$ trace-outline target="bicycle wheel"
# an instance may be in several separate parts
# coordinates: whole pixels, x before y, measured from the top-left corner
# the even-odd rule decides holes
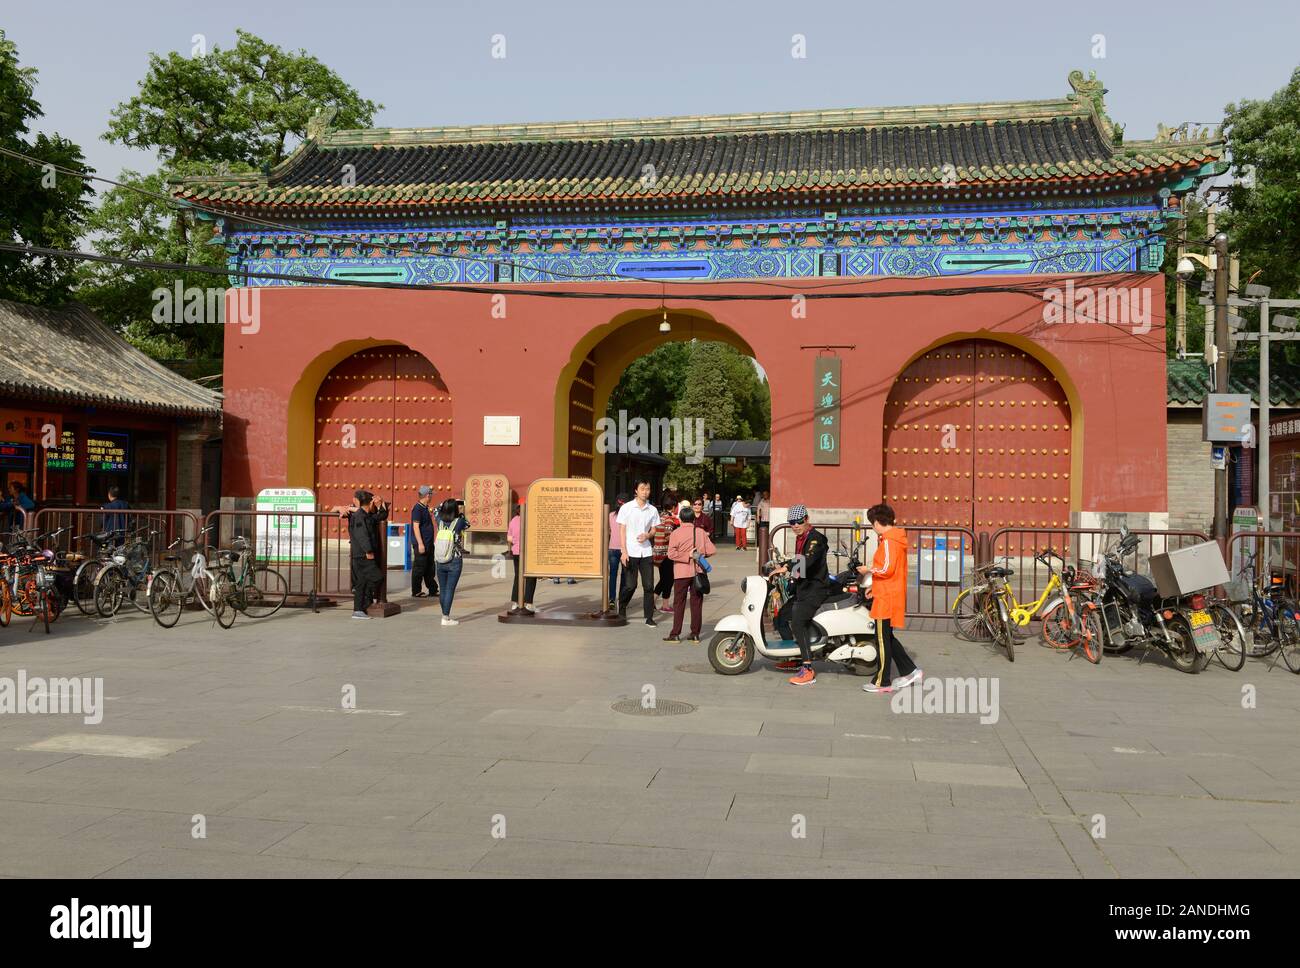
[[[83,563],[75,574],[73,582],[73,603],[82,614],[90,616],[95,614],[95,578],[105,565],[103,561],[93,559]]]
[[[956,635],[963,640],[975,642],[986,642],[992,640],[995,635],[987,620],[986,599],[987,591],[980,587],[970,587],[962,591],[954,602],[952,612],[956,628]]]
[[[212,612],[212,591],[215,580],[214,574],[208,568],[194,574],[192,589],[195,597],[201,606],[208,612]]]
[[[173,572],[165,571],[155,574],[150,584],[147,595],[149,609],[155,621],[164,628],[170,628],[176,625],[183,611],[185,596],[179,581]]]
[[[286,579],[278,572],[268,567],[260,566],[254,569],[242,590],[244,597],[243,610],[250,618],[265,618],[273,614],[283,606],[287,598],[288,585]]]
[[[218,624],[224,629],[228,629],[232,627],[238,612],[235,606],[236,591],[228,576],[224,574],[216,574],[214,578],[211,594],[212,613]]]
[[[1297,619],[1298,610],[1295,603],[1288,601],[1280,605],[1278,627],[1279,648],[1283,659],[1287,667],[1292,673],[1300,674],[1300,623]]]
[[[1243,626],[1232,609],[1222,604],[1216,604],[1209,607],[1216,628],[1219,632],[1221,641],[1214,654],[1225,669],[1235,672],[1241,670],[1245,663],[1246,655],[1246,634]]]
[[[987,620],[993,629],[995,641],[1006,649],[1010,661],[1014,662],[1014,645],[1015,635],[1012,630],[1013,624],[1008,607],[1002,595],[991,595],[986,605]]]
[[[94,599],[96,615],[106,618],[114,616],[122,604],[125,581],[125,577],[118,566],[109,566],[100,570],[95,580],[95,594]]]
[[[1090,601],[1082,603],[1082,615],[1085,632],[1081,645],[1081,650],[1088,661],[1094,664],[1099,664],[1104,654],[1104,639],[1100,611],[1096,604]]]
[[[1044,613],[1041,619],[1041,634],[1044,644],[1058,650],[1068,650],[1080,643],[1083,638],[1083,632],[1075,616],[1071,614],[1068,603],[1062,600]]]

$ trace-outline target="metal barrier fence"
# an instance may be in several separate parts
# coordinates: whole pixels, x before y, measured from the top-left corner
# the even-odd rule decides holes
[[[209,548],[229,548],[238,536],[248,540],[258,561],[270,565],[287,579],[289,599],[315,607],[317,603],[351,598],[351,546],[347,519],[334,512],[220,510],[209,513],[204,520]],[[385,602],[387,568],[383,557],[386,550],[381,528],[376,538],[377,558],[382,576],[379,601]]]
[[[928,618],[948,616],[956,596],[977,563],[977,537],[970,529],[948,526],[912,526],[902,528],[907,534],[909,550],[908,616]],[[875,531],[867,524],[813,524],[829,539],[828,569],[832,574],[844,568],[855,551],[863,564],[870,564],[870,557],[863,544],[874,554]],[[771,528],[771,545],[785,555],[794,554],[794,537],[787,523]]]
[[[314,606],[352,597],[348,520],[331,511],[293,512],[220,510],[209,513],[201,522],[194,512],[126,509],[106,511],[98,508],[45,508],[31,517],[31,526],[43,535],[65,529],[55,540],[42,543],[53,550],[90,552],[91,542],[79,540],[82,536],[116,528],[124,529],[128,538],[139,532],[148,542],[154,566],[177,538],[194,543],[202,533],[201,546],[210,559],[217,548],[230,548],[239,536],[248,540],[258,560],[269,565],[286,578],[290,603]],[[386,547],[382,526],[374,537],[382,578],[378,601],[386,602],[387,569],[384,559]]]
[[[93,549],[90,541],[81,539],[94,533],[119,529],[124,530],[128,540],[137,535],[148,542],[154,562],[176,538],[195,541],[200,529],[198,516],[189,511],[148,510],[144,509],[104,510],[97,508],[46,508],[37,511],[31,519],[31,525],[40,535],[64,530],[55,540],[41,543],[54,550],[88,553]]]
[[[1232,535],[1228,543],[1227,561],[1231,578],[1235,580],[1256,582],[1268,576],[1275,575],[1282,577],[1292,596],[1300,594],[1300,532],[1276,531],[1242,532]]]
[[[1031,603],[1040,597],[1050,582],[1050,571],[1035,557],[1048,548],[1081,569],[1094,572],[1097,560],[1119,540],[1119,529],[1054,528],[1005,528],[992,533],[989,542],[990,561],[1005,562],[1015,573],[1010,582],[1017,600],[1023,604]],[[1141,539],[1135,551],[1124,559],[1126,566],[1145,574],[1150,572],[1145,563],[1153,555],[1212,540],[1206,533],[1195,531],[1130,529],[1131,533]],[[1059,569],[1059,562],[1053,562],[1053,567]]]

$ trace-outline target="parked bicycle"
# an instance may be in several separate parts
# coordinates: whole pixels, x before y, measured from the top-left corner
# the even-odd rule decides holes
[[[150,612],[157,623],[164,628],[174,627],[185,607],[192,601],[197,601],[209,614],[213,611],[211,601],[212,576],[206,556],[199,548],[199,542],[214,526],[210,526],[201,530],[195,539],[178,538],[168,546],[159,566],[150,576],[146,596]]]
[[[1053,648],[1064,650],[1077,648],[1091,663],[1097,664],[1101,661],[1103,634],[1098,605],[1094,598],[1098,583],[1090,572],[1073,567],[1049,548],[1036,559],[1047,567],[1052,576],[1044,596],[1056,585],[1059,589],[1059,597],[1048,601],[1042,608],[1041,635],[1044,643]],[[1052,563],[1053,557],[1061,562],[1061,571],[1057,574]]]
[[[1255,648],[1254,654],[1260,657],[1274,656],[1270,670],[1281,657],[1291,673],[1300,674],[1300,607],[1287,588],[1285,581],[1281,576],[1269,575],[1266,580],[1257,576],[1257,558],[1254,552],[1243,549],[1242,564],[1238,571],[1238,581],[1230,588],[1231,598],[1241,612],[1250,641]]]
[[[90,551],[85,555],[73,574],[69,598],[81,613],[88,616],[96,615],[95,602],[95,579],[99,573],[111,560],[115,547],[125,540],[126,531],[119,529],[77,536],[73,539],[74,543],[87,541],[91,543]]]
[[[143,612],[148,610],[145,592],[152,569],[152,551],[150,540],[162,532],[145,528],[135,531],[133,538],[122,547],[114,551],[110,559],[94,578],[95,591],[94,595],[95,609],[98,616],[107,618],[114,616],[125,602],[130,602],[134,607]]]
[[[39,536],[34,529],[10,533],[7,549],[0,557],[0,625],[7,626],[13,615],[29,617],[41,622],[47,635],[51,624],[62,612],[64,599],[57,585],[57,574],[53,567],[55,560],[54,551],[40,549],[39,542],[45,539],[55,540],[65,532],[67,528]]]
[[[237,533],[230,549],[218,550],[215,563],[208,569],[212,581],[210,602],[214,616],[223,628],[231,628],[238,612],[242,612],[250,618],[266,618],[279,610],[287,599],[288,583],[281,574],[264,563],[258,562],[247,539]]]
[[[960,592],[955,601],[952,610],[959,637],[972,641],[991,641],[1006,649],[1009,661],[1014,662],[1015,639],[1020,635],[1018,625],[1011,615],[1017,603],[1006,580],[1015,573],[1011,568],[990,563],[975,569],[972,584]]]

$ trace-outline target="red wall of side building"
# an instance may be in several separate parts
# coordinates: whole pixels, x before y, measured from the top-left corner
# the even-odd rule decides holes
[[[1075,421],[1083,417],[1082,511],[1162,511],[1166,509],[1164,292],[1161,278],[1147,274],[1100,280],[1076,276],[1076,286],[1104,283],[1150,293],[1150,331],[1097,322],[1046,323],[1043,299],[1033,294],[991,291],[1020,283],[1064,285],[1064,279],[935,279],[807,280],[807,293],[833,282],[826,292],[872,294],[868,299],[809,299],[805,318],[793,318],[789,295],[770,301],[701,301],[692,297],[707,294],[773,294],[771,286],[740,283],[668,286],[669,311],[697,310],[738,333],[768,375],[772,399],[772,502],[777,507],[800,501],[814,507],[862,507],[878,499],[881,487],[883,409],[894,379],[911,359],[940,342],[972,336],[1008,340],[1044,361],[1072,393]],[[305,370],[343,344],[368,339],[399,342],[426,356],[440,372],[453,398],[455,481],[473,473],[505,473],[513,484],[554,474],[554,405],[558,376],[582,338],[632,308],[658,314],[659,287],[626,282],[565,285],[566,290],[653,294],[644,304],[609,298],[563,300],[508,294],[529,285],[506,286],[506,318],[495,318],[492,294],[333,287],[280,287],[261,290],[255,333],[231,325],[226,334],[224,496],[249,496],[266,487],[311,484],[287,479],[286,423],[291,395]],[[813,361],[819,346],[842,346],[843,438],[840,466],[814,466],[811,419]],[[521,445],[514,447],[482,445],[484,414],[521,416]],[[977,290],[956,295],[925,295],[957,285]]]

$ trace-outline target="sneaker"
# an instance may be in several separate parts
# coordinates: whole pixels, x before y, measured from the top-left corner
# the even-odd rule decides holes
[[[530,603],[524,603],[523,609],[530,614],[534,614],[535,610],[534,606]]]
[[[426,597],[426,593],[419,591],[414,591],[411,593],[411,597],[416,598]]]
[[[561,579],[557,578],[553,578],[552,583],[557,585],[561,584]]]
[[[455,626],[459,624],[458,620],[453,619],[449,616],[443,616],[441,622],[441,626]]]
[[[657,627],[657,623],[652,619],[645,619],[644,624],[649,627]]]
[[[811,665],[803,665],[801,671],[796,675],[789,679],[789,683],[795,685],[801,685],[812,684],[816,682],[816,675]]]
[[[774,666],[778,671],[795,671],[802,667],[802,661],[794,658],[789,660],[782,660],[775,663]]]
[[[577,580],[575,579],[570,578],[567,582],[568,585],[575,585],[577,584]]]
[[[671,634],[663,638],[664,642],[674,643],[678,643],[681,641],[678,635]]]
[[[363,611],[354,611],[351,617],[354,619],[361,619],[368,620],[372,617]]]
[[[702,642],[699,636],[691,636],[688,640],[689,643],[698,645]]]
[[[913,673],[903,676],[893,681],[891,685],[895,689],[900,689],[909,686],[914,683],[919,683],[922,679],[923,674],[921,668],[916,668]]]
[[[870,693],[878,693],[887,694],[891,693],[895,690],[892,685],[886,686],[878,686],[873,683],[868,683],[863,686],[863,691]]]

